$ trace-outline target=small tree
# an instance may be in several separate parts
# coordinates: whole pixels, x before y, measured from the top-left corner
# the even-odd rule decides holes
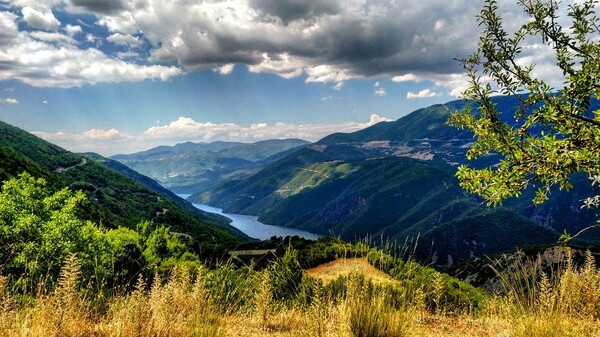
[[[582,202],[585,208],[600,208],[600,110],[590,111],[591,103],[600,96],[600,29],[594,8],[598,1],[592,0],[569,5],[566,12],[571,26],[565,27],[558,24],[560,7],[557,1],[520,0],[519,4],[531,19],[510,35],[504,28],[495,0],[486,0],[484,7],[478,15],[478,21],[483,30],[477,51],[462,62],[470,79],[470,87],[463,93],[466,99],[475,101],[479,107],[477,111],[467,108],[452,115],[449,120],[450,125],[471,130],[475,134],[476,142],[468,151],[467,158],[473,159],[489,153],[499,153],[502,157],[498,165],[480,169],[462,165],[458,169],[457,176],[462,187],[481,196],[491,205],[496,205],[506,198],[520,195],[522,190],[532,185],[537,188],[533,202],[537,204],[546,201],[553,186],[568,190],[573,187],[570,178],[574,173],[583,172],[589,176],[595,194]],[[522,53],[524,45],[535,38],[539,39],[553,51],[558,69],[562,71],[564,82],[562,88],[553,88],[543,80],[534,76],[535,65],[523,65]],[[520,102],[514,113],[517,123],[508,123],[500,120],[500,113],[491,98],[495,94],[514,95]],[[572,238],[565,233],[564,240]]]

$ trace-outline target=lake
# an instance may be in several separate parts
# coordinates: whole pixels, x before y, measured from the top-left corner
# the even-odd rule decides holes
[[[199,204],[193,203],[194,206],[204,211],[221,215],[226,217],[232,220],[231,225],[235,227],[250,237],[262,240],[270,239],[273,236],[279,236],[283,237],[296,235],[308,239],[315,240],[324,235],[321,235],[297,229],[271,225],[264,224],[258,221],[258,217],[254,216],[237,214],[223,213],[222,209],[203,204]],[[185,198],[190,195],[180,194],[180,197]]]

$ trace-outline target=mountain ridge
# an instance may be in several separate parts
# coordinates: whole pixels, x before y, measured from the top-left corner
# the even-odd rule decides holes
[[[318,233],[338,235],[347,240],[354,240],[369,235],[403,241],[408,238],[419,236],[422,241],[419,253],[423,256],[438,255],[438,263],[446,264],[450,260],[464,259],[479,255],[513,250],[519,246],[553,244],[564,229],[575,232],[593,222],[594,214],[577,210],[572,205],[582,199],[586,192],[586,181],[580,177],[573,178],[578,188],[571,191],[553,191],[554,201],[533,209],[527,190],[522,198],[506,200],[506,207],[488,208],[482,205],[482,200],[463,191],[454,176],[457,165],[468,163],[472,165],[492,165],[501,158],[493,154],[472,162],[466,161],[465,154],[474,138],[470,133],[447,126],[445,122],[451,111],[462,109],[471,102],[453,101],[420,109],[393,122],[385,122],[348,134],[331,134],[268,165],[249,176],[223,182],[192,195],[189,200],[215,205],[228,212],[258,215],[260,220],[268,224],[294,227]],[[505,120],[510,122],[513,117],[507,113],[517,102],[517,98],[500,96],[493,98]],[[580,243],[598,239],[598,235],[591,234]],[[514,224],[514,229],[506,226],[506,222]],[[459,238],[472,237],[468,242]]]

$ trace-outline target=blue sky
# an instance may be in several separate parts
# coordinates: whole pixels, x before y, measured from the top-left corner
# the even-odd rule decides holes
[[[94,151],[106,155],[138,151],[162,144],[173,144],[184,141],[208,141],[223,140],[254,141],[270,138],[298,137],[313,141],[333,132],[350,132],[383,121],[396,119],[418,108],[455,99],[467,85],[463,70],[455,59],[465,57],[476,49],[479,29],[474,18],[482,2],[467,0],[436,0],[419,2],[404,0],[237,0],[211,1],[106,0],[0,0],[0,119],[74,151]],[[540,74],[552,77],[550,53],[535,43],[524,49],[524,59],[539,66]],[[501,11],[510,19],[509,28],[523,22],[523,16],[515,1],[501,1]]]

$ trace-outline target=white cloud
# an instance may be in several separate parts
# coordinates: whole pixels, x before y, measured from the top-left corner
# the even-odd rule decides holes
[[[316,66],[306,67],[305,71],[308,76],[304,82],[310,83],[312,82],[323,83],[335,82],[339,83],[352,78],[356,78],[360,76],[350,74],[348,70],[332,65],[318,65]]]
[[[35,31],[30,33],[29,32],[29,36],[37,40],[45,42],[54,43],[58,43],[71,44],[73,45],[78,43],[70,36],[55,32],[49,32]]]
[[[49,101],[45,100],[41,103],[46,104],[48,104],[48,102]]]
[[[12,42],[17,38],[19,33],[18,28],[17,21],[16,23],[17,16],[9,12],[0,12],[0,45],[4,45]]]
[[[383,97],[387,95],[386,89],[382,87],[378,87],[374,92],[375,95],[379,97]]]
[[[336,85],[332,87],[334,90],[339,91],[344,87],[344,82],[340,82],[336,83]]]
[[[122,45],[137,46],[148,42],[151,47],[136,58],[123,54],[109,53],[104,59],[119,58],[133,68],[142,68],[169,61],[180,65],[180,72],[213,69],[227,70],[233,64],[247,66],[251,72],[263,72],[276,74],[286,79],[306,75],[306,83],[335,83],[335,90],[340,89],[345,80],[389,76],[396,82],[428,80],[436,83],[436,92],[446,89],[452,95],[457,95],[465,86],[441,77],[451,77],[463,71],[459,63],[453,60],[469,56],[477,47],[476,32],[480,31],[475,16],[482,6],[479,2],[462,0],[435,0],[416,2],[408,0],[383,1],[351,0],[272,1],[246,0],[197,1],[175,0],[171,1],[151,0],[12,0],[7,3],[12,8],[22,8],[23,20],[31,27],[52,31],[61,29],[71,36],[84,33],[88,42],[101,44],[108,41]],[[60,23],[52,13],[52,9],[60,9],[62,14],[91,14],[95,19],[93,25],[106,27],[110,34],[109,38],[95,37],[89,33],[87,24],[60,27]],[[500,13],[510,31],[528,20],[515,0],[500,0],[498,4]],[[27,39],[18,39],[19,32],[13,14],[0,11],[0,45],[4,46],[10,42],[28,43]],[[541,75],[555,79],[559,78],[550,58],[540,57],[536,50],[524,47],[524,56],[534,60]],[[46,71],[35,75],[46,84],[70,82],[68,77]],[[20,64],[8,63],[8,73],[19,73]],[[562,8],[576,0],[566,0]],[[22,79],[19,77],[7,77],[0,74],[1,78]]]
[[[412,73],[408,73],[408,74],[393,76],[392,79],[393,82],[409,82],[407,81],[419,82],[422,80],[414,74]]]
[[[129,47],[138,46],[142,45],[144,43],[138,37],[128,34],[115,33],[107,37],[107,41],[118,45],[129,46]]]
[[[0,99],[0,103],[13,104],[17,104],[21,103],[16,99],[14,98],[8,98],[4,99]]]
[[[83,133],[83,137],[96,140],[101,139],[127,138],[128,138],[126,135],[117,130],[113,128],[113,129],[106,130],[100,129],[91,129]]]
[[[458,97],[462,96],[462,92],[470,86],[468,77],[464,73],[446,74],[440,74],[427,72],[418,74],[411,73],[392,77],[392,81],[397,83],[408,82],[421,83],[419,82],[428,81],[434,84],[436,89],[444,89],[449,90],[446,94],[450,96]],[[416,98],[423,98],[421,97],[415,97],[419,94],[411,93],[409,99]],[[436,93],[437,97],[442,94]]]
[[[311,141],[315,141],[334,132],[353,132],[383,121],[391,120],[373,113],[367,123],[354,122],[346,122],[326,124],[299,124],[276,123],[271,125],[264,123],[255,123],[247,127],[232,123],[215,124],[210,122],[202,123],[187,117],[180,117],[175,121],[164,125],[151,127],[145,131],[141,137],[148,141],[154,140],[169,141],[214,141],[218,140],[231,141],[242,141],[251,142],[260,140],[280,138],[301,138]]]
[[[259,73],[263,72],[276,74],[287,79],[294,78],[302,75],[304,62],[299,58],[292,57],[287,53],[274,54],[262,53],[260,63],[248,66],[248,71],[255,73]]]
[[[136,135],[130,135],[115,129],[92,129],[78,134],[65,132],[50,133],[46,132],[33,132],[35,135],[75,152],[96,152],[106,155],[113,155],[119,153],[128,153],[140,151],[160,145],[172,145],[185,141],[203,142],[222,141],[231,141],[254,142],[269,139],[297,138],[314,141],[335,132],[350,132],[357,131],[383,121],[390,121],[390,119],[375,114],[371,114],[368,122],[345,122],[325,124],[297,124],[277,123],[273,124],[261,123],[254,123],[248,126],[244,126],[232,123],[225,123],[219,124],[208,122],[198,122],[188,117],[181,117],[167,124],[151,127],[144,132]]]
[[[65,27],[65,29],[68,35],[72,37],[76,35],[77,34],[83,33],[82,27],[79,25],[73,25],[67,24]]]
[[[374,85],[374,87],[379,87],[380,86],[380,82],[375,82]]]
[[[324,96],[320,98],[320,101],[325,101],[333,99],[333,96],[329,95],[328,96]]]
[[[42,10],[52,8],[57,5],[61,3],[63,0],[9,0],[8,2],[13,4],[18,7],[27,7],[27,6]]]
[[[54,43],[58,41],[71,42],[70,36],[57,33],[34,32],[30,34],[21,32],[17,38],[17,42],[0,49],[0,62],[3,66],[3,70],[0,74],[0,80],[15,79],[36,87],[71,87],[102,82],[119,82],[128,81],[132,82],[150,79],[165,80],[183,73],[178,67],[157,65],[139,65],[112,58],[95,48],[81,49],[74,45],[66,43]]]
[[[67,149],[74,152],[95,152],[106,155],[115,154],[121,149],[128,149],[133,143],[134,137],[115,129],[104,130],[100,129],[92,129],[79,134],[61,131],[53,133],[49,132],[31,132],[37,136]]]
[[[413,99],[429,98],[432,97],[439,96],[439,94],[431,91],[430,89],[425,89],[418,92],[419,93],[408,92],[406,96],[406,98],[410,100]]]
[[[370,119],[368,125],[369,126],[382,122],[388,122],[393,120],[391,119],[380,116],[377,114],[374,113],[370,115]]]
[[[116,57],[119,59],[138,58],[140,57],[140,54],[137,52],[133,52],[135,51],[127,50],[129,51],[121,52],[117,52]]]
[[[31,7],[27,6],[27,7],[22,8],[23,19],[30,27],[39,29],[57,31],[61,24],[55,17],[51,10],[43,11],[37,10]]]
[[[226,75],[230,74],[233,70],[235,66],[235,64],[226,64],[222,66],[216,68],[215,71],[222,75]]]

